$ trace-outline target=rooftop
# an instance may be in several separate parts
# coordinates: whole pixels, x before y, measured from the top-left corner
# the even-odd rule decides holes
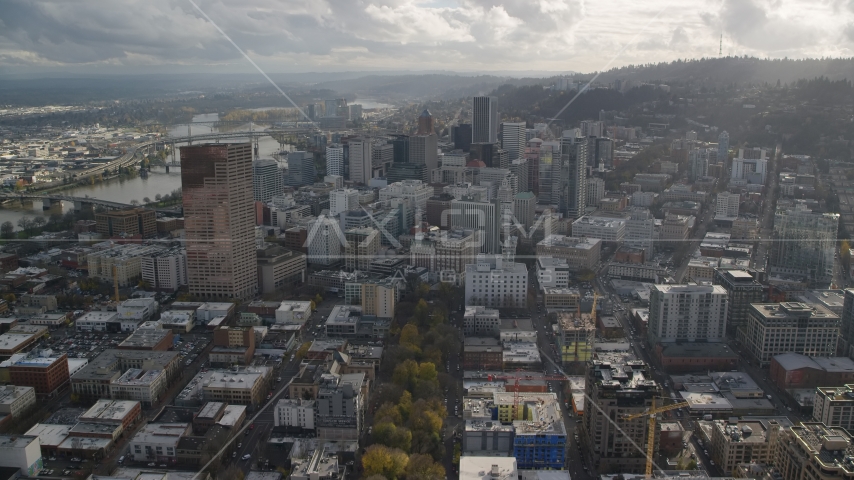
[[[589,250],[601,243],[601,240],[596,238],[582,237],[571,237],[563,235],[552,234],[545,237],[542,241],[537,244],[538,246],[571,248],[576,249]]]
[[[117,400],[99,399],[93,406],[79,417],[79,421],[96,421],[121,422],[125,417],[129,413],[135,408],[139,408],[140,404],[138,401],[122,400]]]

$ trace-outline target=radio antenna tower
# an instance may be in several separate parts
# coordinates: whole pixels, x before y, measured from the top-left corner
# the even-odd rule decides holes
[[[719,51],[719,57],[722,57],[722,32],[720,36]]]

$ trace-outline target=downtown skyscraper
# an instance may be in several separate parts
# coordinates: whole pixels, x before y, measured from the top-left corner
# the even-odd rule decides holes
[[[497,106],[497,98],[489,96],[478,96],[473,98],[472,121],[472,143],[498,143],[498,132],[499,118]]]
[[[208,299],[237,300],[252,298],[257,292],[257,262],[254,233],[252,145],[248,143],[205,144],[181,147],[181,169],[189,294]]]
[[[587,168],[587,153],[588,143],[586,138],[561,137],[560,152],[561,171],[559,180],[560,184],[560,210],[567,218],[576,219],[584,215],[586,206]]]

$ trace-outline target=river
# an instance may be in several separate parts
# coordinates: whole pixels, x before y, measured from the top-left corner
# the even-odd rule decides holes
[[[60,191],[60,194],[79,197],[88,197],[124,203],[130,203],[133,199],[141,202],[147,197],[153,201],[157,194],[164,195],[181,188],[181,179],[180,168],[171,167],[168,174],[164,167],[153,167],[147,179],[138,176],[128,179],[112,179],[92,185],[78,186]],[[34,201],[10,202],[0,206],[0,223],[10,221],[19,229],[17,223],[23,216],[48,216],[54,213],[63,213],[73,210],[73,203],[67,202],[55,205],[49,210],[44,210],[41,200]],[[272,137],[262,137],[259,142],[259,158],[270,158],[281,149],[279,145]],[[193,124],[192,129],[193,136],[211,132],[212,124]],[[218,118],[218,114],[195,115],[192,122],[215,122]],[[179,125],[170,130],[170,136],[187,136],[187,125]],[[248,138],[235,138],[228,141],[248,141]],[[289,144],[285,146],[286,150],[290,148]],[[263,128],[255,125],[255,129]],[[166,160],[171,162],[171,157]],[[245,129],[248,130],[248,123]]]

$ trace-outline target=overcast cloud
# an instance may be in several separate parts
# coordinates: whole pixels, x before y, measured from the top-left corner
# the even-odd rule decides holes
[[[610,66],[618,66],[717,55],[722,33],[724,54],[779,58],[854,56],[854,1],[850,0],[595,0],[196,0],[199,6],[263,68],[271,72],[367,70],[449,70],[462,71],[537,70],[590,72],[601,69],[627,44]],[[165,66],[211,66],[226,72],[250,72],[253,67],[185,0],[4,0],[0,9],[0,67],[5,73],[45,67],[54,70],[92,68],[121,72],[124,67]]]

